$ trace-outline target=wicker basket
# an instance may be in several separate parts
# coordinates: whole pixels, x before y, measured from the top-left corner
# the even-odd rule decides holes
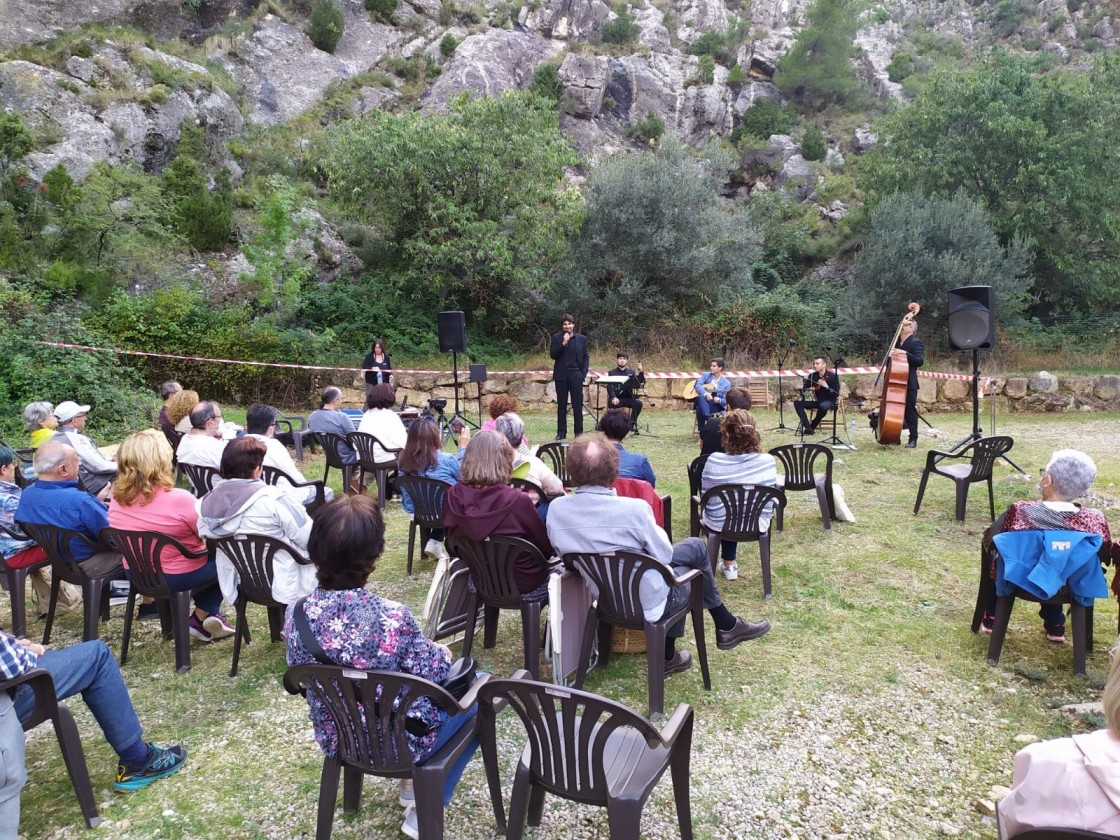
[[[644,654],[647,650],[644,630],[633,630],[615,627],[614,626],[611,639],[611,653]]]

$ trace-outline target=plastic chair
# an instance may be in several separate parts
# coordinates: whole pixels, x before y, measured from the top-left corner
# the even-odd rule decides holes
[[[412,576],[416,533],[419,528],[421,543],[426,543],[432,530],[442,528],[444,497],[451,484],[441,480],[418,476],[400,475],[397,480],[398,490],[407,493],[414,506],[414,512],[409,524],[406,576]]]
[[[817,497],[824,529],[831,532],[831,522],[835,517],[832,480],[833,454],[828,447],[818,444],[797,443],[778,446],[768,451],[782,466],[783,475],[778,476],[779,485],[785,492],[815,490]],[[784,521],[784,508],[779,507],[777,514],[777,530],[782,532]],[[824,458],[824,473],[814,471],[817,460]]]
[[[386,447],[375,435],[361,432],[354,432],[347,436],[347,442],[359,458],[357,464],[361,471],[360,484],[366,486],[365,475],[367,471],[372,472],[377,485],[378,495],[378,505],[384,510],[387,493],[386,488],[389,474],[397,469],[397,457],[402,449]],[[392,454],[392,460],[380,462],[376,461],[377,447],[385,453]]]
[[[702,517],[701,528],[708,533],[708,549],[714,572],[717,566],[720,540],[740,542],[758,542],[760,546],[761,568],[764,598],[771,598],[771,529],[760,530],[760,519],[764,511],[771,505],[777,506],[777,516],[786,503],[784,492],[778,488],[761,485],[724,484],[713,487],[704,493],[700,502],[701,511],[707,508],[709,500],[716,499],[726,512],[723,526],[719,531],[712,530]]]
[[[569,446],[569,441],[554,441],[539,446],[536,455],[549,466],[559,479],[566,489],[572,486],[565,467],[566,454]]]
[[[275,437],[282,442],[285,446],[290,445],[294,448],[296,459],[302,462],[304,460],[303,451],[305,444],[310,448],[314,445],[313,433],[307,427],[307,418],[302,416],[278,414],[275,421],[279,430],[282,426],[284,431],[277,431]]]
[[[262,466],[261,479],[267,484],[275,486],[289,486],[293,488],[306,488],[313,487],[315,491],[315,500],[309,504],[305,504],[306,509],[310,514],[326,503],[324,480],[298,481],[279,468],[268,466]]]
[[[178,467],[187,477],[197,498],[201,498],[211,491],[221,478],[219,470],[208,466],[179,462]]]
[[[492,679],[479,689],[482,752],[496,822],[507,838],[522,838],[526,821],[536,827],[541,821],[546,793],[585,804],[606,807],[611,840],[638,840],[644,803],[667,768],[671,772],[680,838],[689,840],[693,837],[689,791],[690,755],[694,718],[692,707],[681,703],[660,730],[626,706],[593,694],[527,679],[526,671],[519,671],[510,679]],[[519,716],[529,738],[519,759],[512,788],[508,825],[505,816],[498,762],[496,722],[498,703],[508,703]]]
[[[30,717],[21,725],[26,733],[48,719],[52,722],[62,755],[84,819],[88,828],[96,828],[101,821],[97,808],[79,733],[72,714],[66,705],[58,700],[51,674],[42,668],[36,668],[9,680],[0,681],[0,692],[12,691],[21,685],[28,685],[35,694],[34,708]]]
[[[487,680],[486,675],[477,680],[459,702],[437,684],[399,672],[364,671],[346,667],[313,663],[290,667],[284,675],[284,687],[290,694],[312,694],[330,716],[339,735],[337,755],[323,758],[316,831],[316,840],[328,840],[332,833],[340,771],[344,771],[343,808],[346,815],[359,812],[363,775],[413,780],[419,833],[421,840],[442,840],[444,820],[443,789],[449,770],[470,746],[478,730],[477,717],[464,724],[446,744],[426,759],[423,765],[414,764],[406,731],[407,712],[419,700],[426,697],[434,706],[452,716],[466,713],[475,703],[477,693]]]
[[[107,621],[109,617],[109,589],[106,585],[107,581],[124,579],[123,565],[92,576],[83,565],[73,559],[71,544],[75,541],[85,544],[95,552],[109,550],[100,542],[96,542],[80,532],[45,524],[19,521],[17,525],[46,552],[51,561],[52,573],[51,595],[42,644],[48,645],[52,631],[60,583],[66,581],[81,587],[83,602],[83,641],[98,639],[98,619]]]
[[[690,496],[690,536],[699,537],[701,532],[701,524],[700,503],[702,474],[709,455],[703,454],[693,460],[688,467],[689,490]]]
[[[465,633],[468,619],[468,610],[471,606],[470,579],[470,569],[466,562],[457,558],[445,558],[438,561],[424,606],[424,634],[433,641],[454,637]],[[478,621],[484,614],[485,605],[476,602],[473,625],[477,625]]]
[[[513,487],[522,491],[529,495],[535,505],[542,500],[547,498],[543,488],[535,482],[527,478],[511,478],[509,484]]]
[[[343,480],[343,489],[346,494],[356,494],[351,485],[354,470],[358,465],[354,463],[347,463],[344,458],[351,453],[346,438],[332,433],[316,432],[311,435],[322,448],[325,459],[325,467],[322,481],[326,485],[330,470],[333,466],[342,472]]]
[[[649,556],[634,552],[620,551],[609,553],[570,553],[563,556],[564,564],[579,572],[598,594],[596,605],[586,615],[579,670],[574,685],[578,690],[583,686],[597,634],[599,643],[599,665],[606,665],[610,660],[612,627],[644,631],[646,642],[650,718],[661,715],[664,707],[664,661],[665,641],[670,627],[687,614],[691,614],[705,690],[712,690],[707,656],[704,626],[703,585],[700,572],[694,569],[675,577],[673,570]],[[648,574],[660,576],[668,587],[689,587],[689,600],[685,606],[655,622],[646,621],[639,590],[643,576]]]
[[[102,541],[121,553],[128,565],[130,586],[124,624],[120,662],[122,667],[126,664],[137,594],[154,598],[159,611],[164,640],[174,638],[176,669],[178,673],[184,673],[191,668],[189,624],[191,609],[191,590],[172,590],[162,569],[162,554],[165,549],[172,548],[188,558],[207,557],[207,551],[192,552],[172,537],[153,531],[133,531],[106,527],[101,532]]]
[[[0,555],[0,575],[9,594],[12,620],[10,633],[18,638],[26,635],[26,580],[29,573],[50,565],[50,558],[19,568],[11,567]],[[16,541],[28,539],[25,535],[12,527],[0,523],[0,531]]]
[[[262,535],[238,534],[223,538],[207,540],[208,546],[216,552],[220,552],[230,563],[238,574],[237,600],[234,605],[236,612],[236,624],[233,655],[230,677],[236,676],[242,643],[251,644],[251,636],[247,616],[247,604],[251,602],[266,607],[272,643],[281,641],[286,604],[275,600],[272,596],[274,559],[281,552],[287,553],[298,563],[306,565],[310,562],[298,549],[281,540]]]
[[[956,521],[964,522],[969,486],[973,483],[986,482],[988,488],[991,520],[995,520],[992,475],[995,460],[1003,455],[1013,447],[1013,438],[1006,436],[994,436],[978,440],[956,453],[933,450],[927,453],[926,465],[923,471],[914,508],[915,516],[919,511],[930,474],[946,477],[954,481],[956,492]],[[969,458],[969,462],[941,465],[942,460]]]
[[[534,676],[538,674],[541,644],[540,625],[542,602],[523,602],[516,581],[516,567],[518,559],[527,555],[538,563],[547,564],[547,559],[534,544],[518,537],[494,536],[478,541],[459,536],[447,538],[448,551],[468,564],[476,590],[469,595],[465,616],[474,615],[480,603],[484,606],[484,648],[490,649],[495,646],[499,609],[520,609],[522,621],[522,635],[525,668]],[[470,657],[475,631],[475,623],[466,622],[462,656]]]

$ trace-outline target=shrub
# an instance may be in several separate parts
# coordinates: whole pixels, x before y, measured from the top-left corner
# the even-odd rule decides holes
[[[886,69],[887,71],[889,80],[896,83],[900,83],[914,72],[915,68],[915,63],[913,58],[909,53],[901,52],[897,52],[892,58]]]
[[[544,62],[535,69],[533,79],[530,88],[530,92],[540,97],[558,102],[563,94],[564,90],[564,85],[558,74],[558,65],[554,62]]]
[[[782,105],[776,100],[765,99],[757,102],[750,107],[743,115],[740,126],[744,133],[763,139],[767,139],[774,134],[788,134],[792,128],[796,119],[792,110]]]
[[[329,0],[319,0],[312,11],[307,32],[314,45],[319,49],[332,54],[343,33],[344,27],[342,12]]]
[[[397,0],[364,0],[364,6],[375,18],[388,23],[392,22],[393,16],[397,6]]]
[[[600,31],[601,38],[604,43],[619,44],[628,44],[635,40],[640,30],[633,17],[626,11],[618,12],[617,17],[604,23]]]
[[[695,55],[702,56],[706,55],[713,56],[717,54],[724,46],[724,37],[723,33],[712,30],[703,33],[689,48],[689,52]]]
[[[827,153],[827,147],[824,135],[819,129],[814,126],[808,126],[805,131],[802,139],[801,146],[802,157],[808,161],[819,161],[824,159]]]
[[[652,111],[648,111],[643,119],[632,125],[627,132],[627,136],[645,143],[651,143],[657,141],[662,135],[664,131],[664,121]]]
[[[711,84],[714,80],[714,71],[715,63],[714,58],[710,55],[702,55],[699,60],[698,72],[698,76],[701,82],[705,84]]]
[[[446,33],[440,41],[440,54],[446,58],[451,56],[455,51],[459,43],[459,41],[450,33]]]
[[[727,84],[730,86],[738,86],[744,84],[746,81],[746,73],[740,65],[736,64],[730,68],[727,79]]]

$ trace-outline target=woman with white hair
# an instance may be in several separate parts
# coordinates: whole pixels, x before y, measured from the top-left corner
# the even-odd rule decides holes
[[[1015,502],[993,522],[984,535],[984,549],[991,551],[991,536],[1008,531],[1041,530],[1071,530],[1097,534],[1103,538],[1101,557],[1106,559],[1117,550],[1112,544],[1107,518],[1099,511],[1073,502],[1087,493],[1096,477],[1096,465],[1087,454],[1073,449],[1063,449],[1054,452],[1038,483],[1041,500]],[[1039,604],[1047,640],[1060,644],[1065,642],[1065,615],[1061,604]],[[984,633],[992,633],[997,596],[993,592],[980,623]]]
[[[44,443],[52,439],[59,424],[57,419],[54,415],[54,407],[50,402],[42,401],[29,403],[25,408],[22,417],[26,429],[30,434],[31,449],[37,449]]]

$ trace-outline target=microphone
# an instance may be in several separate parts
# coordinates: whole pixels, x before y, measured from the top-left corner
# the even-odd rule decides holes
[[[789,346],[794,347],[798,346],[798,342],[791,338],[789,339],[788,340]]]

